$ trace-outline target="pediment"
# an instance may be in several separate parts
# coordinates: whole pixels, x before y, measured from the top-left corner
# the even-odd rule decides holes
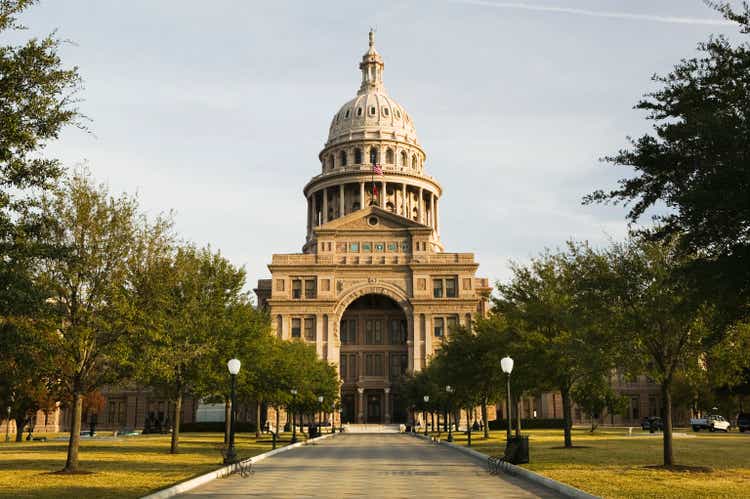
[[[370,230],[374,231],[406,229],[430,229],[430,227],[408,219],[378,207],[371,206],[363,210],[359,210],[343,217],[329,222],[316,228],[317,232],[332,230],[339,231],[363,231]],[[376,224],[372,222],[376,220]]]

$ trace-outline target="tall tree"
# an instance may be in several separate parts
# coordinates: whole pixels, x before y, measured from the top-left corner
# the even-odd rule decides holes
[[[607,277],[607,260],[585,244],[570,242],[566,252],[546,253],[532,260],[528,266],[513,265],[511,282],[497,284],[498,296],[495,300],[497,312],[503,315],[513,329],[518,345],[535,373],[560,391],[563,405],[565,447],[572,447],[572,390],[576,384],[587,377],[607,375],[613,366],[612,344],[607,331],[603,330],[601,319],[605,312],[602,300],[598,296],[599,282]]]
[[[628,241],[614,245],[610,251],[610,257],[614,279],[610,281],[612,294],[608,301],[613,305],[610,317],[612,331],[617,334],[617,343],[627,355],[627,366],[633,374],[646,373],[660,385],[662,397],[664,429],[663,436],[663,465],[674,466],[672,439],[672,392],[675,380],[678,375],[698,368],[700,358],[710,343],[712,335],[710,325],[711,309],[702,302],[694,300],[690,284],[680,277],[678,270],[684,263],[684,258],[678,250],[676,242],[668,244],[654,242],[643,236],[634,236]]]
[[[57,334],[52,335],[56,353],[56,375],[72,403],[71,429],[66,464],[63,471],[73,473],[79,470],[78,455],[83,397],[100,386],[116,382],[122,378],[138,319],[132,299],[134,269],[141,267],[139,260],[150,258],[144,250],[143,240],[161,240],[169,229],[168,221],[158,220],[151,225],[139,211],[136,200],[125,195],[113,199],[103,185],[95,185],[89,174],[79,173],[68,179],[61,190],[43,206],[47,216],[56,218],[57,223],[50,237],[54,245],[68,249],[65,258],[46,260],[40,277],[52,293],[49,301],[57,321]]]
[[[187,245],[178,247],[174,255],[158,273],[159,279],[157,297],[148,313],[151,318],[151,327],[146,329],[138,354],[141,359],[136,367],[139,379],[163,393],[174,403],[173,426],[170,453],[178,453],[182,405],[185,395],[201,396],[206,394],[205,377],[216,369],[225,369],[226,360],[216,367],[210,361],[215,359],[215,353],[224,336],[229,308],[236,305],[243,298],[244,271],[236,268],[218,253]]]
[[[697,256],[686,261],[695,287],[704,289],[704,295],[710,297],[733,318],[750,313],[750,152],[750,45],[748,41],[733,46],[728,39],[718,36],[698,45],[699,56],[681,60],[668,75],[652,77],[659,89],[646,95],[636,106],[654,124],[651,132],[631,141],[630,147],[606,159],[612,165],[634,170],[612,190],[598,190],[585,198],[585,202],[608,202],[632,204],[627,216],[630,221],[636,222],[651,208],[665,205],[668,210],[660,210],[655,217],[660,225],[649,234],[656,240],[673,241],[676,234],[681,234],[678,248],[683,254]],[[708,2],[728,19],[736,22],[742,34],[750,34],[750,5],[743,1],[741,11],[732,10],[728,2]]]
[[[49,221],[39,209],[40,195],[55,186],[62,172],[59,162],[41,154],[47,144],[58,137],[59,132],[67,125],[80,125],[80,118],[74,97],[80,85],[77,68],[65,68],[57,54],[61,42],[52,34],[41,39],[33,38],[20,45],[0,45],[0,339],[3,355],[0,364],[0,397],[4,407],[10,407],[20,432],[26,414],[34,410],[48,383],[49,372],[43,368],[50,353],[44,344],[46,329],[36,327],[44,318],[45,299],[49,296],[44,288],[38,285],[36,274],[40,260],[59,256],[60,249],[53,246],[47,238]],[[35,2],[28,0],[0,0],[0,38],[12,31],[23,29],[15,17]]]

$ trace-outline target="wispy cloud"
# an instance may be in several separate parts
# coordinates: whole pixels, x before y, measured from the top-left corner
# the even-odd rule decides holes
[[[730,25],[735,24],[730,21],[718,19],[666,16],[610,11],[600,11],[568,7],[563,7],[548,5],[542,5],[514,2],[496,2],[485,0],[448,0],[448,2],[504,9],[514,9],[534,11],[558,13],[583,16],[605,18],[633,20],[656,22],[674,24],[709,25]]]

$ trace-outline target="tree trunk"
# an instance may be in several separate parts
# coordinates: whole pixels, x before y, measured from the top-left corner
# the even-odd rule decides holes
[[[260,438],[261,416],[261,402],[260,400],[256,400],[256,429],[255,433],[256,439]]]
[[[229,437],[231,425],[231,402],[227,396],[225,399],[225,422],[224,445],[228,445],[229,441]]]
[[[572,407],[570,391],[569,387],[562,387],[561,392],[563,409],[564,429],[564,445],[567,449],[572,447],[572,437],[571,433],[572,423]]]
[[[482,403],[481,409],[482,413],[482,422],[484,430],[484,438],[489,438],[489,428],[487,418],[488,409],[487,406],[487,399],[485,398]]]
[[[179,439],[179,430],[181,421],[181,417],[183,396],[181,390],[177,397],[174,408],[173,429],[171,438],[171,442],[170,453],[175,455],[178,451]]]
[[[16,427],[16,433],[15,442],[23,442],[23,432],[25,425],[26,418],[25,415],[17,415],[14,419]],[[8,420],[8,425],[10,423]]]
[[[672,434],[672,410],[671,387],[669,382],[663,382],[661,388],[664,406],[663,429],[663,463],[665,467],[670,467],[674,465]]]
[[[280,432],[279,427],[280,421],[280,417],[279,408],[277,405],[275,408],[275,413],[276,417],[275,422],[276,420],[275,431],[275,432],[277,435],[278,436]]]
[[[73,473],[78,471],[79,467],[79,450],[81,426],[81,421],[83,405],[83,396],[77,389],[73,394],[73,411],[71,421],[71,425],[70,434],[67,452],[67,459],[63,472]]]
[[[435,413],[433,412],[431,412],[431,431],[434,432],[435,430]]]

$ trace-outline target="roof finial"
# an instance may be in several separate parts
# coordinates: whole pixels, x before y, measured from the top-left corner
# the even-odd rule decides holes
[[[369,47],[374,47],[375,28],[371,27],[370,26],[369,35]]]

